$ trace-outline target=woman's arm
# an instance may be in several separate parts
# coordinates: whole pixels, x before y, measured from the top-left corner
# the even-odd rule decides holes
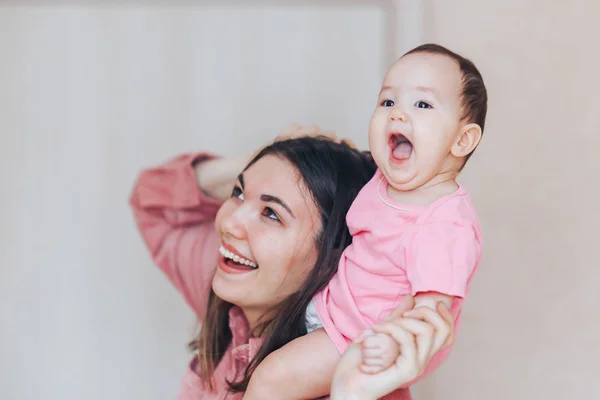
[[[206,153],[182,155],[165,164],[142,171],[135,185],[130,200],[137,226],[155,262],[180,292],[199,317],[203,317],[210,287],[217,263],[219,242],[214,226],[214,218],[233,182],[244,166],[241,159],[227,158],[217,158]]]

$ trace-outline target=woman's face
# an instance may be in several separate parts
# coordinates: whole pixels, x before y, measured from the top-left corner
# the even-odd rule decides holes
[[[230,198],[223,205],[216,216],[216,228],[221,240],[221,256],[213,282],[213,289],[218,297],[243,309],[252,327],[263,314],[299,289],[314,266],[317,258],[316,235],[321,229],[320,213],[300,175],[289,161],[268,154],[260,159],[240,175]]]

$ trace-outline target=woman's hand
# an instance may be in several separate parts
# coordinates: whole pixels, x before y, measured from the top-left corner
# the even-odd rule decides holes
[[[361,371],[360,366],[362,362],[360,340],[371,332],[367,331],[356,339],[354,343],[347,349],[336,369],[332,385],[331,400],[350,399],[378,399],[409,383],[418,377],[425,369],[430,360],[437,352],[454,341],[454,319],[452,315],[444,305],[440,303],[437,307],[437,312],[427,307],[412,309],[414,302],[413,297],[407,297],[404,303],[397,308],[383,323],[373,327],[371,331],[388,334],[397,342],[400,348],[400,354],[393,365],[389,368],[376,374],[366,374]]]

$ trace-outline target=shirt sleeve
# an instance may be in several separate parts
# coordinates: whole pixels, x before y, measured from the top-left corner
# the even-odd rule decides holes
[[[467,286],[479,262],[480,244],[476,231],[472,225],[445,221],[443,222],[432,222],[417,226],[410,243],[406,270],[408,279],[411,285],[413,295],[422,292],[433,291],[462,298],[466,296]]]
[[[163,165],[141,171],[130,198],[130,203],[138,229],[155,263],[166,275],[200,318],[204,317],[213,276],[217,266],[219,241],[214,226],[214,220],[221,202],[202,193],[198,186],[193,164],[215,157],[209,154],[201,153],[182,155]]]

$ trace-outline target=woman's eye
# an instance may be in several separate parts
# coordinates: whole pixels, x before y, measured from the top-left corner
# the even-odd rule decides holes
[[[415,104],[415,106],[418,108],[422,108],[426,109],[428,108],[432,108],[432,107],[429,103],[422,101],[420,101]]]
[[[244,196],[242,191],[239,186],[234,186],[233,191],[232,189],[231,197],[234,198],[234,197],[240,199],[240,200],[244,200]]]
[[[391,100],[384,100],[381,104],[381,106],[386,107],[392,107],[394,106],[394,102]]]
[[[278,215],[271,208],[267,207],[266,207],[263,213],[264,216],[275,221],[281,222],[280,221],[280,219]]]

